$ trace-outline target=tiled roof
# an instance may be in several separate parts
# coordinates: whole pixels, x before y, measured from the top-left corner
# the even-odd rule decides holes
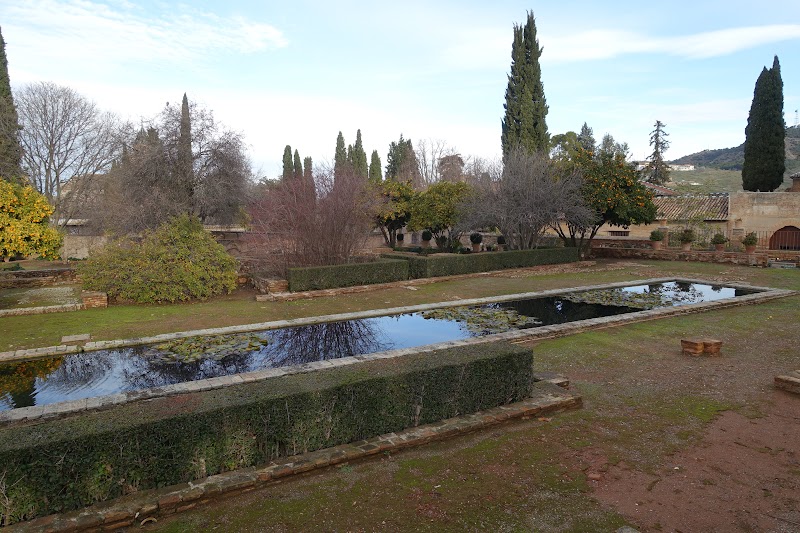
[[[682,221],[700,217],[704,220],[728,220],[729,196],[725,193],[719,194],[667,196],[656,196],[653,201],[657,208],[657,219]]]

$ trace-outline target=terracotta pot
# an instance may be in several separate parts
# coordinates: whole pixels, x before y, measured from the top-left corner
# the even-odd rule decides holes
[[[421,247],[424,248],[430,248],[430,240],[422,240],[421,243]]]
[[[752,254],[754,253],[756,249],[756,245],[745,245],[745,252],[748,254]]]
[[[651,241],[651,243],[652,249],[657,250],[658,250],[662,249],[663,245],[663,241]]]
[[[725,248],[725,244],[715,244],[715,251],[719,252],[723,252]]]
[[[692,243],[690,242],[688,243],[682,243],[681,246],[681,250],[684,251],[690,251],[692,246]]]
[[[475,252],[480,252],[480,250],[481,246],[479,242],[478,244],[473,243],[472,246],[472,251]]]

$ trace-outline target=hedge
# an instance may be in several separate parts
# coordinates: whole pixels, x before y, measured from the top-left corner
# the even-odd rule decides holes
[[[290,268],[288,274],[289,290],[293,292],[302,291],[333,288],[407,280],[409,275],[409,263],[395,258],[363,263],[351,263],[331,266]]]
[[[389,253],[380,254],[383,258],[403,259],[409,262],[409,275],[412,279],[484,272],[512,268],[518,268],[549,264],[565,263],[578,261],[580,256],[577,248],[568,248],[564,247],[528,250],[519,250],[500,252],[486,252],[471,254],[438,254],[430,256],[414,256],[405,254]]]
[[[298,374],[202,392],[165,397],[41,423],[0,429],[0,524],[17,522],[56,512],[64,512],[140,490],[171,485],[230,470],[262,464],[279,457],[330,447],[529,398],[533,384],[531,350],[505,343],[482,343]]]

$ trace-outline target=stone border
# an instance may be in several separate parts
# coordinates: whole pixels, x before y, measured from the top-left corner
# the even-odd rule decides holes
[[[91,530],[104,531],[140,525],[161,517],[189,510],[222,497],[253,491],[281,479],[302,473],[362,459],[381,453],[393,452],[465,434],[513,420],[553,414],[582,407],[582,397],[546,381],[535,383],[532,397],[523,401],[375,437],[365,440],[281,459],[266,466],[252,467],[210,476],[202,480],[146,491],[64,514],[50,515],[3,528],[16,533],[50,532],[55,533]]]
[[[117,404],[176,394],[209,390],[286,375],[311,372],[322,369],[359,363],[363,361],[400,357],[413,353],[422,353],[450,347],[504,341],[524,345],[545,339],[613,326],[763,302],[796,294],[794,291],[730,283],[723,283],[729,287],[764,291],[758,293],[720,300],[662,308],[521,330],[512,331],[409,348],[399,349],[283,367],[180,383],[162,387],[44,405],[19,408],[0,412],[0,427],[65,416],[89,410],[107,409]],[[607,284],[453,301],[304,318],[166,334],[149,337],[110,341],[87,342],[83,347],[62,346],[0,353],[0,362],[38,358],[84,351],[119,348],[154,343],[200,335],[215,335],[267,330],[279,328],[375,317],[449,307],[497,303],[512,300],[551,296],[574,292],[676,281],[717,285],[722,283],[703,280],[670,277],[628,281]]]
[[[84,309],[83,304],[75,303],[77,304],[64,304],[49,306],[25,307],[0,310],[0,318],[10,316],[18,316],[44,314],[75,311]]]

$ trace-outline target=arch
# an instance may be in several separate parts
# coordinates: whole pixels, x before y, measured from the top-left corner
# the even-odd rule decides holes
[[[770,237],[769,246],[769,250],[800,250],[800,228],[793,226],[785,226],[778,230]]]

